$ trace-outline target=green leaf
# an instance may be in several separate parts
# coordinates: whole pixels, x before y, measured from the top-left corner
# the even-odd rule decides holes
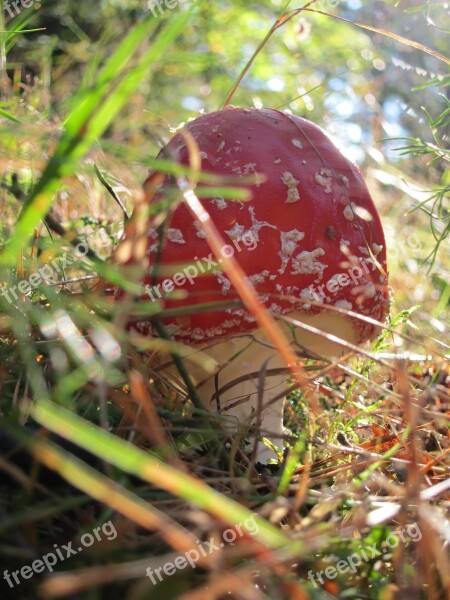
[[[13,236],[5,247],[0,260],[3,264],[10,265],[15,264],[23,248],[25,241],[30,238],[36,226],[49,210],[62,177],[70,175],[75,171],[76,163],[105,131],[128,100],[143,78],[148,77],[152,68],[170,44],[184,30],[193,9],[180,13],[158,36],[151,47],[140,57],[132,68],[126,71],[127,67],[136,54],[141,44],[150,34],[155,27],[155,20],[151,15],[131,31],[108,61],[98,77],[94,88],[80,92],[75,99],[75,107],[67,119],[64,131],[57,147],[35,187],[26,202]]]
[[[0,108],[0,116],[2,116],[16,123],[21,123],[21,121],[17,118],[6,111]]]

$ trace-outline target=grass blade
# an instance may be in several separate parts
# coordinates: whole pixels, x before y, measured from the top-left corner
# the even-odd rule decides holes
[[[193,504],[218,518],[231,524],[236,524],[250,518],[255,518],[259,528],[254,538],[271,549],[286,548],[295,553],[303,554],[305,550],[301,542],[295,542],[267,522],[255,516],[250,510],[211,488],[204,482],[161,462],[154,454],[144,451],[85,421],[79,417],[46,400],[40,400],[31,410],[33,418],[42,425],[128,473],[133,474]],[[65,468],[61,468],[59,472],[66,478]],[[74,479],[74,484],[78,485]]]

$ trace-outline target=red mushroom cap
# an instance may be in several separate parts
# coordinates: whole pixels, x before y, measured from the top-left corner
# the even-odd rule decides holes
[[[198,144],[203,171],[220,175],[244,177],[250,174],[263,174],[264,182],[241,185],[251,192],[251,200],[243,202],[210,197],[200,199],[228,245],[224,250],[224,255],[233,253],[254,286],[267,309],[274,315],[314,315],[325,311],[325,305],[348,309],[383,322],[388,308],[385,240],[379,216],[359,169],[340,152],[322,129],[308,120],[272,109],[232,108],[200,116],[184,126]],[[150,297],[158,299],[162,296],[165,308],[238,298],[236,291],[214,257],[200,227],[184,204],[179,204],[170,217],[166,242],[160,256],[160,266],[189,264],[197,269],[198,276],[187,278],[183,268],[177,275],[147,276],[143,282]],[[257,326],[254,317],[243,307],[167,319],[165,323],[176,339],[194,345],[254,330]],[[178,131],[163,151],[165,158],[170,157],[183,165],[189,166],[189,152],[185,137]],[[351,319],[355,332],[351,339],[359,343],[374,336],[377,328],[360,320]],[[150,264],[154,263],[159,244],[157,231],[150,229],[148,249]],[[147,321],[132,325],[143,334],[150,333],[152,328]],[[184,290],[184,299],[174,299],[173,290]],[[164,196],[164,187],[157,198]],[[204,274],[208,267],[215,269]]]

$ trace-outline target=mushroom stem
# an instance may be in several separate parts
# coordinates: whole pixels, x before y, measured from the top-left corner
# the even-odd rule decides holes
[[[221,412],[228,421],[229,430],[235,434],[240,431],[245,431],[251,425],[257,428],[259,438],[256,451],[257,461],[264,463],[270,459],[277,458],[275,452],[269,448],[261,441],[262,436],[266,438],[275,446],[283,450],[283,419],[284,393],[289,373],[281,357],[266,339],[264,331],[258,328],[252,335],[236,336],[202,347],[201,352],[214,359],[218,365],[218,370],[215,375],[208,375],[196,364],[189,364],[189,370],[198,385],[197,390],[206,409]],[[354,326],[345,315],[332,312],[310,315],[296,311],[288,315],[293,319],[314,327],[324,332],[322,336],[279,322],[280,327],[291,342],[292,349],[302,353],[329,358],[341,356],[345,349],[329,339],[325,335],[330,334],[354,344],[358,343]]]
[[[257,428],[259,437],[256,453],[257,461],[264,462],[276,457],[275,452],[266,446],[260,438],[265,437],[276,447],[283,448],[283,411],[285,383],[288,376],[287,371],[271,376],[270,369],[284,367],[277,352],[256,331],[253,336],[249,336],[230,338],[204,350],[210,357],[214,358],[221,367],[218,372],[199,385],[198,391],[205,405],[211,410],[217,409],[225,417],[227,426],[234,433],[245,430],[251,425]]]

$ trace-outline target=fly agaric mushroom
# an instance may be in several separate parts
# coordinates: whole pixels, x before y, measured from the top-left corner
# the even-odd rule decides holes
[[[356,345],[375,337],[377,326],[346,314],[346,309],[383,322],[388,307],[385,241],[379,216],[359,169],[340,152],[321,128],[307,120],[272,109],[240,108],[230,107],[224,110],[202,115],[184,126],[197,143],[202,171],[219,176],[248,177],[242,186],[252,194],[247,202],[228,201],[221,197],[202,198],[202,202],[227,244],[222,256],[234,255],[258,293],[261,301],[273,316],[287,316]],[[168,318],[164,322],[174,339],[200,350],[216,360],[219,371],[209,376],[193,363],[188,366],[205,406],[229,415],[236,425],[257,419],[261,434],[282,447],[283,425],[283,399],[270,401],[283,393],[287,374],[279,375],[280,359],[247,309],[241,305],[224,309]],[[156,273],[151,270],[143,283],[149,297],[171,308],[239,298],[230,281],[221,269],[220,260],[213,256],[200,224],[194,220],[185,204],[180,204],[171,212],[162,248],[157,230],[149,228],[147,253],[151,266],[158,262]],[[281,323],[294,348],[326,357],[342,355],[342,348],[326,337]],[[160,154],[188,167],[191,158],[186,136],[178,131]],[[132,325],[140,334],[153,335],[150,322],[141,321]],[[259,444],[257,457],[262,462],[275,455],[270,449]],[[248,184],[249,174],[263,174],[264,180]],[[171,181],[167,179],[155,198],[161,200]],[[153,171],[144,185],[152,183]]]

